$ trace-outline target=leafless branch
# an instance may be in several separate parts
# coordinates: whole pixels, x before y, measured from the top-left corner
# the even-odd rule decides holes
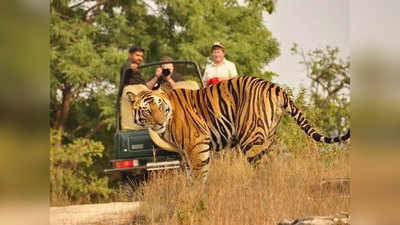
[[[160,11],[155,9],[149,4],[145,1],[143,1],[143,5],[144,4],[153,12],[157,15],[160,15]]]
[[[92,129],[91,130],[85,137],[88,138],[90,138],[95,134],[103,127],[110,122],[112,122],[113,118],[107,118],[109,119],[105,119],[101,121]]]
[[[71,9],[75,8],[80,6],[86,2],[86,0],[84,0],[74,5],[70,6]]]
[[[81,125],[77,126],[73,131],[72,134],[74,134],[81,130],[83,128],[85,128]]]

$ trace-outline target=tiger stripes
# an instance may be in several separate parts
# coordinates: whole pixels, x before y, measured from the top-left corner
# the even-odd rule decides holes
[[[314,129],[301,111],[284,91],[276,84],[255,77],[244,76],[221,82],[208,88],[197,90],[176,89],[168,92],[154,91],[144,91],[133,97],[131,102],[141,102],[139,107],[132,107],[136,124],[142,122],[141,126],[151,128],[167,141],[176,145],[194,176],[199,177],[206,181],[210,163],[211,151],[218,151],[225,148],[233,148],[238,147],[251,163],[256,162],[266,154],[273,143],[282,114],[285,111],[290,114],[302,130],[315,141],[329,143],[342,142],[350,138],[350,130],[343,136],[332,138],[322,135]],[[148,99],[150,95],[154,101]]]

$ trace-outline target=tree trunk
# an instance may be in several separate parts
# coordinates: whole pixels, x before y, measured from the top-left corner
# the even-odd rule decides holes
[[[62,91],[63,95],[62,106],[57,112],[56,119],[55,128],[58,132],[60,136],[57,140],[56,147],[60,147],[63,133],[64,132],[65,124],[68,118],[70,110],[70,106],[73,99],[73,93],[71,89],[72,88],[68,86]]]

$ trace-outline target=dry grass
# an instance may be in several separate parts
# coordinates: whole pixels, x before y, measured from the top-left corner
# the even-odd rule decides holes
[[[324,179],[335,178],[348,178],[350,174],[349,158],[347,153],[332,153],[323,155],[313,152],[290,158],[278,157],[267,164],[262,164],[255,168],[247,163],[246,159],[239,155],[227,155],[213,159],[209,177],[209,181],[204,190],[200,184],[189,185],[184,174],[178,171],[167,173],[156,174],[138,192],[136,198],[144,203],[134,214],[137,219],[133,224],[164,224],[169,225],[186,224],[231,225],[238,224],[242,225],[249,224],[276,224],[286,218],[296,218],[311,215],[329,215],[349,209],[349,200],[347,191],[339,188],[321,188],[321,183]]]

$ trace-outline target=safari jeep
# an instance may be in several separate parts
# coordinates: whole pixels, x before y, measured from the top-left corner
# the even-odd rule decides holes
[[[154,171],[176,169],[180,168],[181,160],[180,155],[176,152],[165,150],[175,150],[174,147],[164,141],[154,132],[148,129],[143,129],[137,126],[133,122],[133,115],[130,109],[130,103],[126,95],[127,90],[136,94],[141,91],[149,89],[144,85],[128,85],[123,88],[120,103],[116,111],[117,128],[114,137],[114,147],[115,159],[111,160],[111,168],[103,171],[113,180],[118,180],[122,181],[122,187],[129,192],[133,191],[139,182],[147,177],[149,172]],[[156,68],[162,64],[173,63],[176,71],[179,71],[185,78],[190,77],[193,79],[201,79],[201,74],[198,64],[192,61],[177,61],[173,61],[155,62],[142,65],[139,67],[143,75],[153,75]],[[186,81],[176,82],[174,88],[199,89],[198,83],[192,80],[184,80]]]

